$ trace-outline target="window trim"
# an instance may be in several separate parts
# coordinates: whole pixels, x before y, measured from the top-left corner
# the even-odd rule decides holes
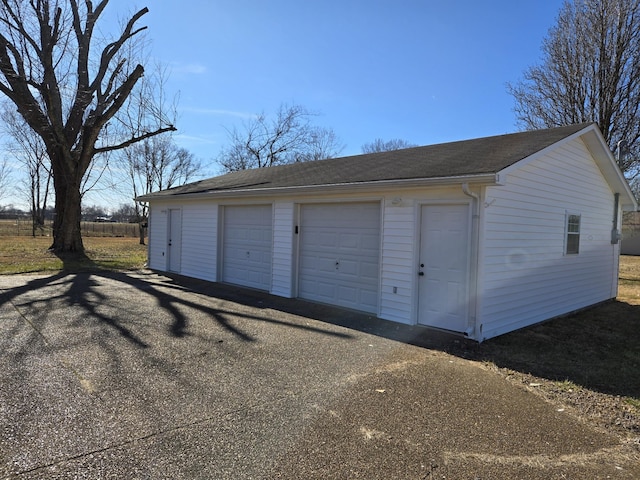
[[[564,250],[564,255],[578,255],[580,252],[580,242],[582,222],[581,213],[566,211],[565,215]],[[577,240],[570,241],[572,238]],[[577,216],[577,222],[575,221]]]

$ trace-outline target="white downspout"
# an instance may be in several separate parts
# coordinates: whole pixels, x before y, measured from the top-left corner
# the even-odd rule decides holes
[[[620,194],[615,192],[614,197],[613,228],[611,234],[611,243],[613,248],[612,255],[613,275],[611,289],[610,298],[616,298],[618,293],[619,272],[621,232],[619,226],[621,222],[620,199]]]
[[[471,318],[471,324],[465,332],[465,335],[478,341],[482,341],[482,335],[481,326],[477,326],[478,310],[478,282],[479,260],[480,221],[480,198],[478,194],[470,190],[468,183],[462,183],[462,189],[463,193],[472,198],[472,229],[471,236],[472,242],[470,255],[471,277],[470,287],[469,310]]]

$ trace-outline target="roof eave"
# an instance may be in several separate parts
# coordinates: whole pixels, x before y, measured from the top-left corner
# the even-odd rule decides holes
[[[582,135],[584,143],[594,157],[603,175],[611,187],[613,192],[621,194],[621,206],[624,211],[638,211],[638,203],[633,193],[629,184],[619,166],[612,152],[606,143],[600,129],[594,126]]]
[[[490,185],[499,183],[499,176],[493,173],[470,175],[424,178],[384,180],[365,182],[357,182],[333,184],[308,185],[241,189],[213,190],[192,193],[156,194],[143,195],[135,198],[136,202],[142,202],[183,199],[244,197],[300,194],[304,195],[308,194],[349,191],[350,192],[377,189],[391,189],[400,187],[405,188],[428,186],[444,186],[464,183],[475,184],[485,184]]]
[[[568,143],[576,138],[581,138],[587,148],[595,161],[613,192],[621,194],[621,205],[624,211],[636,211],[638,208],[638,204],[628,183],[619,167],[600,130],[596,123],[591,123],[584,128],[558,141],[507,167],[499,172],[498,176],[503,177],[529,163],[547,154],[562,144]]]

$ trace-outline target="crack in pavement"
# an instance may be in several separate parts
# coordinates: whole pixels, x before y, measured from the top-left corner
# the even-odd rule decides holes
[[[14,473],[13,475],[19,476],[38,472],[59,465],[113,450],[127,447],[154,437],[186,429],[192,427],[214,421],[214,420],[234,415],[239,413],[248,412],[268,404],[280,401],[286,397],[282,396],[273,401],[257,403],[244,407],[228,411],[221,415],[217,415],[177,425],[170,428],[161,429],[151,433],[96,449],[72,456],[61,458],[57,460]]]

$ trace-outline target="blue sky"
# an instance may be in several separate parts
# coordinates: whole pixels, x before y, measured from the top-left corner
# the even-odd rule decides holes
[[[332,128],[345,145],[342,155],[359,154],[363,144],[377,139],[399,138],[421,145],[510,133],[517,130],[512,98],[507,92],[506,83],[518,81],[527,67],[540,62],[542,41],[555,21],[563,0],[437,0],[150,0],[146,1],[110,0],[101,29],[114,35],[118,32],[116,20],[146,5],[150,10],[138,24],[147,26],[149,61],[165,64],[170,72],[167,94],[180,94],[177,142],[203,161],[203,177],[220,173],[215,158],[228,140],[227,131],[259,113],[272,114],[283,103],[298,104],[320,114],[314,120],[315,125]],[[123,199],[97,194],[89,195],[85,203],[118,205]]]
[[[226,131],[256,113],[273,113],[282,102],[299,104],[321,114],[314,121],[320,126],[331,127],[346,145],[343,155],[360,153],[362,145],[377,138],[401,138],[420,145],[514,132],[516,128],[512,97],[506,92],[506,83],[518,81],[527,67],[539,62],[541,42],[556,19],[562,0],[517,1],[509,0],[466,1],[390,0],[325,0],[312,2],[296,0],[205,0],[165,1],[156,0],[146,4],[151,11],[142,19],[147,26],[152,56],[171,68],[170,91],[180,91],[179,143],[206,161],[213,159],[227,140]],[[111,11],[126,11],[128,2],[112,0]]]

